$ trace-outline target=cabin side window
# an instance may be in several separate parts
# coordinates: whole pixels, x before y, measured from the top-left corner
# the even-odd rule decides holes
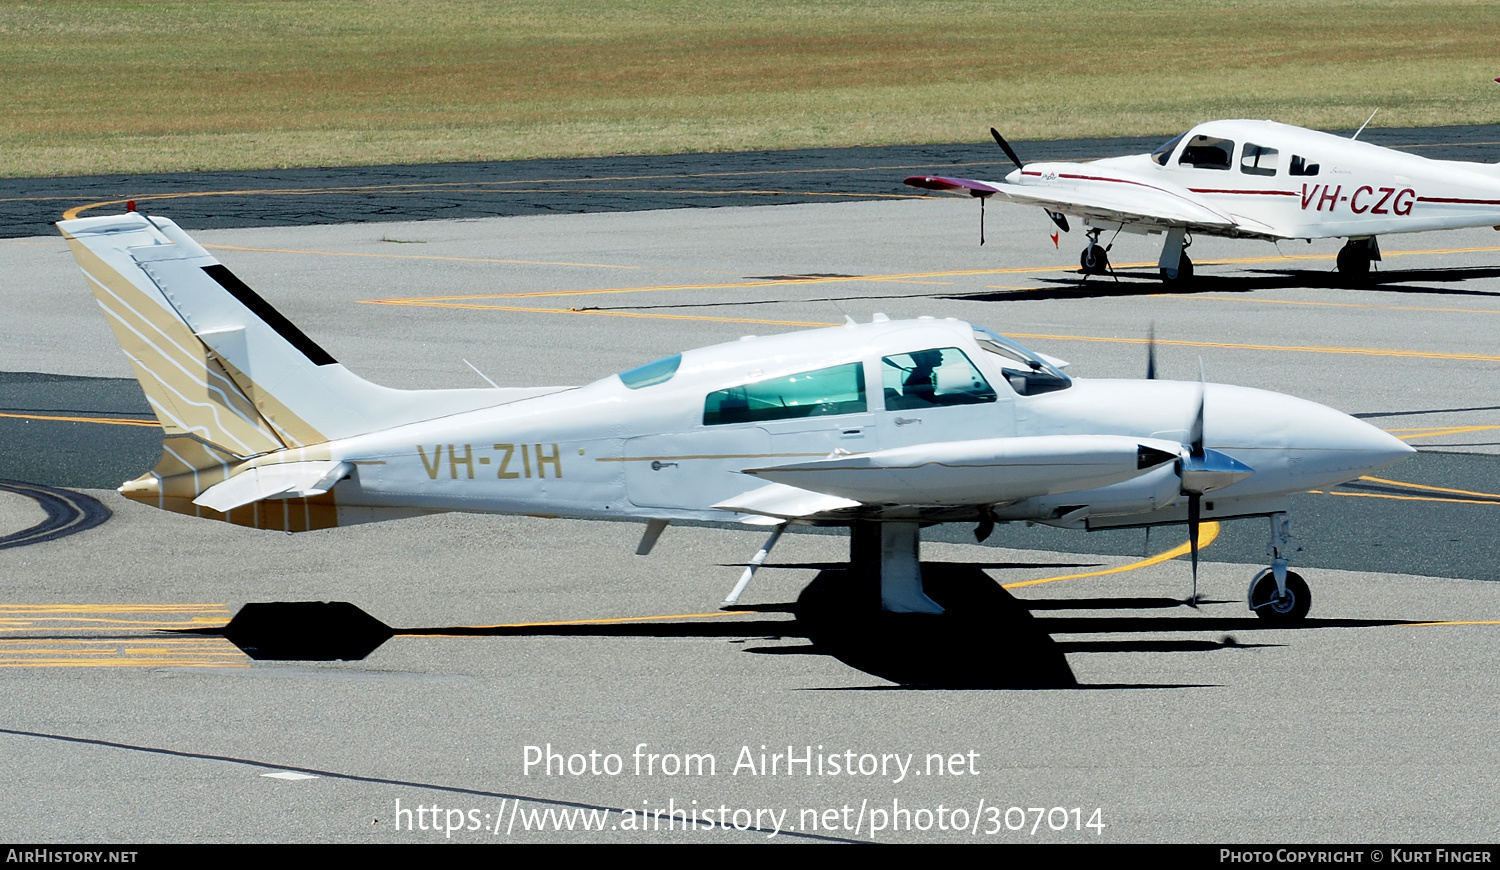
[[[705,400],[703,420],[705,426],[866,412],[867,404],[863,363],[851,363],[843,365],[750,383],[709,393]]]
[[[1278,150],[1250,143],[1245,143],[1240,162],[1240,170],[1243,174],[1261,176],[1273,176],[1277,174],[1279,155]]]
[[[1190,140],[1178,160],[1179,165],[1187,165],[1202,169],[1227,170],[1231,168],[1236,143],[1234,141],[1200,134]]]
[[[1320,164],[1316,163],[1311,163],[1301,156],[1293,155],[1290,160],[1289,169],[1289,175],[1296,176],[1316,176],[1319,174]]]
[[[886,410],[918,410],[932,407],[993,402],[997,400],[996,392],[965,354],[959,349],[953,347],[917,351],[882,358],[883,392]]]
[[[666,382],[674,376],[680,366],[682,358],[679,354],[643,365],[618,374],[618,376],[627,388],[636,390]]]

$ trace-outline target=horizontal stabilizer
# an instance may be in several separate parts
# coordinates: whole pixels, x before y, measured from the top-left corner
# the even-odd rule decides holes
[[[233,509],[265,499],[276,498],[303,498],[325,493],[354,469],[350,463],[332,460],[272,464],[250,468],[205,490],[193,503],[205,507],[225,513]]]
[[[795,519],[837,510],[858,507],[860,502],[836,496],[809,491],[777,483],[759,488],[714,505],[715,509],[790,519]]]

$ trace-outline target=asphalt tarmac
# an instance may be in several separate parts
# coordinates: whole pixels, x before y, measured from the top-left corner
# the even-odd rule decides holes
[[[130,200],[189,229],[284,226],[759,205],[898,198],[916,193],[900,183],[909,174],[944,174],[983,178],[1002,177],[1014,168],[978,125],[975,142],[944,145],[814,149],[762,152],[636,156],[498,162],[110,176],[0,179],[0,239],[49,234],[58,216],[73,209],[118,208]],[[1493,162],[1500,150],[1500,125],[1366,129],[1360,139],[1433,158]],[[1152,151],[1163,138],[1014,141],[1022,160],[1079,160]]]
[[[0,350],[0,474],[60,492],[0,491],[0,663],[8,667],[0,753],[17,786],[0,794],[0,836],[51,841],[712,842],[827,838],[882,842],[1490,842],[1499,820],[1494,729],[1500,597],[1493,540],[1500,489],[1500,360],[1488,319],[1500,313],[1500,238],[1489,230],[1387,238],[1375,289],[1345,290],[1329,279],[1337,243],[1285,246],[1203,239],[1192,250],[1205,282],[1192,293],[1159,295],[1153,240],[1121,236],[1114,251],[1120,282],[1080,279],[1074,239],[1054,250],[1043,214],[991,208],[988,245],[978,247],[975,203],[957,198],[871,201],[201,231],[196,238],[355,373],[397,387],[482,384],[465,361],[501,384],[582,383],[688,347],[874,315],[958,317],[994,327],[1071,363],[1075,377],[1140,376],[1148,327],[1155,325],[1163,377],[1196,378],[1200,355],[1211,379],[1284,391],[1367,417],[1424,451],[1373,480],[1297,498],[1292,521],[1315,606],[1306,628],[1268,630],[1244,608],[1244,588],[1263,561],[1264,522],[1233,522],[1204,551],[1202,607],[1187,608],[1188,565],[1141,558],[1181,544],[1180,529],[1091,534],[1004,526],[982,547],[961,527],[928,533],[924,559],[982,566],[998,584],[1073,577],[1011,589],[1018,606],[988,587],[956,585],[944,594],[981,601],[968,628],[913,645],[910,635],[870,621],[814,644],[790,611],[822,565],[845,557],[845,540],[826,534],[788,534],[733,615],[714,610],[763,536],[740,527],[672,526],[650,557],[633,556],[640,524],[453,515],[293,535],[226,527],[128,504],[109,489],[154,461],[154,433],[129,371],[60,239],[38,235],[0,243],[10,340]],[[245,603],[349,601],[395,632],[357,661],[255,662],[215,632]],[[7,548],[4,536],[71,518],[79,531]],[[330,639],[352,633],[321,610],[310,624]]]

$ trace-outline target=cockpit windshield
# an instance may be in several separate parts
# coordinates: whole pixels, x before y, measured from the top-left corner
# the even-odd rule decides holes
[[[974,338],[981,349],[1019,367],[1003,364],[1002,371],[1013,390],[1020,395],[1032,395],[1066,389],[1071,386],[1071,379],[1059,369],[1038,355],[1012,340],[986,328],[974,325]]]
[[[1186,133],[1183,133],[1173,138],[1162,145],[1152,152],[1151,159],[1159,165],[1165,166],[1169,160],[1178,143],[1182,140]]]

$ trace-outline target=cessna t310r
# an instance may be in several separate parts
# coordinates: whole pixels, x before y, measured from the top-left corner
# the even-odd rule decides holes
[[[1347,238],[1336,260],[1339,272],[1349,283],[1361,284],[1380,255],[1377,236],[1399,233],[1500,225],[1500,164],[1435,160],[1272,121],[1222,120],[1201,124],[1147,154],[1102,159],[1084,163],[1024,163],[993,127],[990,132],[1016,167],[1002,183],[936,176],[909,176],[905,184],[925,189],[968,193],[983,200],[997,194],[1014,202],[1041,205],[1061,231],[1069,231],[1068,214],[1080,218],[1089,230],[1080,263],[1085,276],[1109,271],[1108,246],[1099,244],[1101,234],[1120,232],[1165,234],[1158,268],[1163,282],[1187,282],[1194,272],[1186,250],[1193,234],[1268,240]]]
[[[1307,585],[1287,568],[1288,495],[1344,482],[1410,455],[1408,445],[1359,420],[1308,401],[1240,386],[1157,380],[1074,380],[1061,370],[1067,365],[983,328],[950,319],[888,320],[743,340],[674,355],[580,387],[406,391],[378,387],[350,373],[169,220],[132,214],[65,221],[59,224],[164,430],[163,454],[155,469],[119,487],[125,497],[162,509],[254,527],[299,531],[444,511],[646,519],[645,553],[670,520],[738,521],[756,525],[818,524],[851,527],[850,568],[890,611],[938,613],[943,608],[924,593],[918,531],[936,522],[974,523],[981,540],[997,522],[1024,521],[1086,529],[1188,523],[1194,543],[1202,520],[1269,516],[1273,561],[1251,584],[1249,605],[1267,619],[1300,619],[1310,606]]]

